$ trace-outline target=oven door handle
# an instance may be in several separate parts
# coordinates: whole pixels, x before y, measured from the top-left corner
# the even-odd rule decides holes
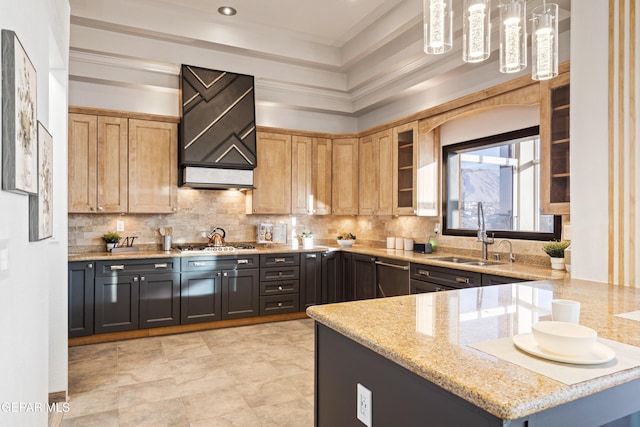
[[[399,269],[406,271],[410,270],[408,265],[399,265],[388,263],[387,263],[380,261],[375,261],[375,264],[378,265],[394,268]]]

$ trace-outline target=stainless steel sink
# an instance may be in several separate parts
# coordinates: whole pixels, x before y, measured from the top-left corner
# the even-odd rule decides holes
[[[503,264],[502,262],[492,261],[474,261],[470,262],[464,262],[463,264],[467,265],[482,266],[486,266],[499,265]]]
[[[436,257],[431,259],[434,260],[455,263],[461,263],[465,264],[467,263],[478,262],[478,260],[472,258],[468,258],[452,256],[448,256],[446,257]]]

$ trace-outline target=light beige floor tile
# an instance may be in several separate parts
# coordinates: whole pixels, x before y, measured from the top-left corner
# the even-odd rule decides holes
[[[162,362],[160,363],[151,363],[144,365],[129,366],[119,369],[118,376],[118,385],[121,386],[140,383],[169,378],[172,378],[171,368],[168,362]]]
[[[190,358],[194,357],[207,356],[212,354],[209,348],[200,335],[196,333],[194,334],[173,335],[161,338],[161,343],[167,358],[173,360],[183,358]]]
[[[126,354],[135,353],[145,353],[149,352],[162,351],[162,347],[161,342],[159,337],[150,337],[148,338],[143,338],[120,341],[117,344],[119,356]]]
[[[286,377],[286,380],[294,387],[304,396],[313,396],[314,392],[314,372],[307,372],[299,374]]]
[[[69,406],[70,410],[64,415],[64,419],[80,417],[90,414],[102,413],[114,410],[117,410],[118,394],[118,389],[114,387],[105,389],[83,393],[70,394]]]
[[[70,364],[76,361],[84,361],[98,358],[117,357],[117,343],[103,343],[99,344],[86,345],[70,347],[68,355],[69,362]]]
[[[122,386],[118,388],[118,408],[122,409],[143,404],[143,403],[154,402],[171,399],[176,399],[180,397],[174,378],[168,378],[160,380]]]
[[[224,390],[215,390],[201,394],[183,397],[182,399],[189,421],[192,422],[209,418],[213,418],[248,409],[250,408],[240,393],[233,389],[226,389]]]
[[[69,394],[71,395],[117,387],[118,384],[117,365],[93,366],[87,366],[79,367],[70,367],[69,371],[74,373],[69,379]]]
[[[261,427],[262,425],[261,421],[257,416],[254,411],[250,409],[240,411],[228,414],[218,417],[192,422],[189,427]]]
[[[267,405],[259,407],[253,409],[262,422],[264,426],[285,427],[313,427],[314,421],[313,412],[313,408],[307,399],[303,398],[298,400],[290,401],[272,405]]]
[[[241,384],[265,381],[279,378],[280,377],[279,373],[270,362],[260,362],[258,363],[240,363],[229,365],[224,368],[229,375],[234,378],[237,384]]]
[[[75,418],[68,418],[66,414],[62,421],[62,427],[119,427],[118,416],[117,410],[113,410],[107,412],[95,413]]]
[[[189,427],[189,423],[187,419],[185,409],[181,400],[178,398],[153,402],[149,402],[119,410],[119,427]]]
[[[236,386],[236,390],[243,396],[251,408],[267,405],[271,405],[301,399],[304,397],[297,389],[284,379],[278,378],[279,379],[262,382],[254,382],[238,385]]]
[[[144,352],[130,352],[132,353],[119,352],[117,362],[119,370],[120,369],[128,370],[151,364],[156,364],[169,361],[168,360],[162,348],[158,348]]]
[[[225,390],[232,389],[237,382],[235,378],[231,377],[223,368],[218,368],[212,370],[188,373],[175,376],[178,393],[183,397],[209,392],[216,390]]]
[[[174,376],[196,373],[197,372],[205,372],[220,368],[221,366],[216,357],[212,355],[188,358],[182,358],[169,361],[169,365]]]

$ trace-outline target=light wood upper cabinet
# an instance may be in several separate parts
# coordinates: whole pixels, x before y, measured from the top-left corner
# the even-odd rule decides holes
[[[331,213],[331,139],[323,138],[300,136],[292,136],[292,209],[291,214],[314,214],[325,215]]]
[[[391,129],[365,137],[359,139],[359,215],[391,215],[393,202],[393,141]]]
[[[173,123],[158,122],[154,121],[129,119],[129,213],[171,213],[177,211],[177,125]]]
[[[256,189],[251,192],[251,212],[269,214],[291,214],[292,162],[292,140],[291,135],[257,132],[257,152],[258,164],[254,171],[254,185]]]
[[[438,216],[440,212],[440,155],[441,151],[440,134],[440,127],[431,129],[427,121],[421,121],[419,125],[418,146],[418,155],[416,177],[417,175],[417,214],[420,216]]]
[[[393,129],[393,215],[415,215],[417,212],[417,176],[418,154],[418,122],[414,121],[404,125],[398,126]]]
[[[127,212],[128,208],[127,196],[128,192],[128,121],[124,118],[109,117],[81,114],[69,114],[68,179],[69,184],[68,199],[68,212],[73,213],[91,213],[95,212],[114,213]]]
[[[541,142],[540,169],[541,180],[540,191],[542,210],[544,214],[570,214],[570,136],[569,132],[570,116],[570,73],[565,73],[554,79],[541,82],[540,93],[541,98],[540,107],[540,138]]]
[[[69,116],[68,179],[69,184],[68,199],[68,213],[169,213],[177,211],[177,123],[168,121],[140,120],[116,115],[136,115],[129,113],[90,109],[91,114],[82,113],[85,109],[73,106]]]
[[[332,213],[339,215],[358,215],[358,148],[359,142],[358,138],[342,138],[340,139],[333,139],[332,144]]]

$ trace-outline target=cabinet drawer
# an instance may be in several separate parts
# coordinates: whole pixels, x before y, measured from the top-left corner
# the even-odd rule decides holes
[[[275,295],[291,293],[295,293],[299,292],[299,280],[291,280],[289,281],[278,281],[260,282],[260,295]]]
[[[299,265],[300,257],[300,253],[292,253],[288,254],[266,254],[260,255],[260,266],[263,267],[284,266],[288,266]]]
[[[260,281],[276,281],[291,280],[295,280],[299,279],[299,266],[286,267],[288,266],[284,266],[280,267],[262,268],[260,270]]]
[[[260,316],[265,315],[297,312],[299,308],[299,293],[290,293],[292,294],[263,296],[260,297]]]
[[[433,283],[416,280],[410,280],[410,288],[411,294],[425,293],[443,291],[452,290],[456,288],[454,288],[442,285],[435,284]]]
[[[237,256],[220,256],[198,257],[183,257],[181,261],[182,271],[224,270],[223,269],[228,270],[250,268],[257,268],[259,260],[258,255],[241,256]]]
[[[111,276],[115,273],[130,274],[146,274],[180,272],[180,260],[176,258],[160,258],[156,259],[125,260],[115,261],[96,261],[96,276]]]
[[[411,278],[416,280],[427,281],[431,283],[457,289],[461,288],[476,287],[481,285],[481,273],[477,273],[468,271],[418,264],[411,264]]]

